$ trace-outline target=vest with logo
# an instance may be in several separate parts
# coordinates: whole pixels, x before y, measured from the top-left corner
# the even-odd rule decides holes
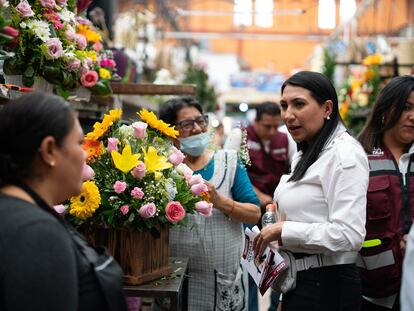
[[[389,149],[384,146],[375,153],[368,156],[370,171],[367,199],[366,237],[358,259],[358,264],[362,281],[363,295],[372,298],[379,298],[388,297],[399,292],[401,277],[403,256],[400,247],[400,242],[404,234],[408,234],[414,215],[414,192],[414,154],[410,157],[406,175],[401,174],[397,164]]]
[[[265,148],[260,138],[259,138],[254,130],[253,126],[249,126],[247,129],[247,142],[251,164],[246,166],[247,171],[253,185],[263,192],[273,197],[274,191],[279,182],[281,175],[288,173],[289,168],[288,149],[288,139],[285,133],[278,132],[271,141],[269,145],[269,152],[266,152]]]

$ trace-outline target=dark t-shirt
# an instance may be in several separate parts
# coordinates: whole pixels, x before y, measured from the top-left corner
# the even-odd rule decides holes
[[[45,311],[52,310],[66,311],[85,310],[107,310],[106,304],[98,283],[90,265],[86,264],[73,242],[70,235],[64,226],[52,215],[32,204],[10,196],[0,195],[0,311],[39,310]]]

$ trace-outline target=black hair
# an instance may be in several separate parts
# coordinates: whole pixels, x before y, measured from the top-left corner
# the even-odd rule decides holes
[[[262,117],[263,114],[267,114],[273,116],[279,116],[281,115],[281,111],[279,106],[277,103],[269,101],[267,101],[260,104],[255,107],[256,111],[256,121],[260,121]]]
[[[285,81],[281,89],[282,96],[284,90],[287,85],[301,87],[309,91],[311,95],[321,106],[328,100],[332,101],[333,104],[330,119],[325,121],[314,142],[310,145],[305,141],[297,143],[298,151],[302,150],[303,154],[296,166],[289,181],[298,181],[303,177],[307,170],[318,158],[328,139],[336,129],[338,122],[342,122],[338,108],[338,98],[334,87],[331,81],[324,75],[316,72],[302,71],[295,74]]]
[[[177,115],[180,110],[187,107],[193,107],[197,109],[203,115],[203,110],[201,106],[195,97],[191,96],[184,96],[182,97],[178,97],[170,99],[163,103],[159,111],[158,115],[160,119],[167,123],[171,125],[175,125],[177,120]]]
[[[69,104],[60,97],[38,93],[29,93],[0,107],[0,186],[14,183],[22,181],[22,179],[35,177],[36,171],[34,164],[41,143],[45,137],[50,136],[54,137],[55,141],[58,146],[62,146],[64,139],[68,134],[73,126],[75,118],[74,113]]]
[[[409,96],[412,91],[414,91],[414,77],[407,75],[403,76],[395,77],[381,90],[374,104],[370,114],[358,138],[365,151],[369,154],[371,154],[374,148],[379,148],[383,141],[383,136],[385,132],[393,127],[399,120],[404,110]]]

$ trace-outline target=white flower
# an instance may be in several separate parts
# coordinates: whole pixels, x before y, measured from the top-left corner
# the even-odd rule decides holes
[[[168,194],[168,199],[169,201],[173,201],[177,193],[178,193],[175,182],[170,178],[168,178],[165,183],[165,187]]]
[[[131,138],[133,135],[134,130],[133,130],[132,126],[124,125],[122,125],[119,129],[119,131],[120,135],[124,138]]]
[[[18,25],[23,29],[25,29],[27,26],[28,25],[24,22],[22,22]]]
[[[39,38],[44,42],[45,42],[50,39],[50,30],[49,25],[47,22],[40,20],[32,20],[27,23],[27,27],[33,31],[35,35]]]
[[[183,163],[181,163],[175,168],[177,172],[184,176],[187,175],[191,176],[193,173],[192,169],[185,164]]]
[[[65,8],[63,8],[58,14],[60,18],[63,22],[70,23],[75,23],[75,14],[67,9]]]

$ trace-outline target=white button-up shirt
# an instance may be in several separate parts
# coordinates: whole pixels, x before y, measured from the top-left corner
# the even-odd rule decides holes
[[[282,229],[282,236],[283,248],[295,252],[300,252],[312,254],[322,254],[330,256],[336,264],[355,262],[357,254],[362,245],[365,235],[366,201],[369,173],[369,169],[367,157],[361,145],[347,133],[344,125],[340,123],[322,151],[318,159],[310,166],[301,180],[288,182],[290,175],[283,175],[275,193],[274,199],[279,208],[279,217],[286,219]],[[302,152],[297,152],[294,157],[292,165],[292,171],[300,159]]]

